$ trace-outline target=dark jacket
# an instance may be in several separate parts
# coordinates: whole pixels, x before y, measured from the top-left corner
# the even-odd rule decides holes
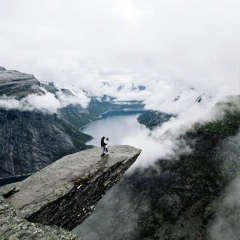
[[[106,145],[104,141],[105,137],[102,137],[101,140],[101,147],[104,147]]]

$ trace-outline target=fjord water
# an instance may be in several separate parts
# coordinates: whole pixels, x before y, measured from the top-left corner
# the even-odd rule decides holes
[[[132,134],[136,131],[140,124],[138,123],[137,118],[140,114],[144,112],[145,111],[126,111],[121,110],[117,111],[114,111],[108,112],[103,115],[101,120],[92,123],[82,128],[81,129],[82,132],[90,135],[94,138],[86,144],[97,146],[100,147],[100,139],[104,136],[109,138],[109,145],[117,145],[122,144],[123,140],[128,134]]]

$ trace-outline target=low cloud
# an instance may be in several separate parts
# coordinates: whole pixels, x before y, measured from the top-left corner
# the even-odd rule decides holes
[[[105,80],[110,82],[113,87],[116,82],[134,83],[145,85],[150,93],[159,88],[158,96],[164,94],[160,87],[162,81],[170,85],[180,82],[188,88],[194,87],[202,93],[223,94],[236,94],[240,92],[239,73],[239,48],[240,35],[238,23],[240,19],[239,10],[239,0],[221,0],[217,3],[213,1],[187,1],[183,3],[176,1],[163,1],[151,0],[147,5],[142,1],[131,1],[127,0],[117,4],[109,0],[70,4],[65,0],[53,0],[54,4],[44,0],[35,5],[30,0],[0,3],[1,36],[0,41],[2,48],[0,59],[1,65],[7,68],[32,73],[41,81],[53,81],[63,86],[72,85],[93,93],[99,96],[110,93],[110,88],[102,87],[100,81]],[[122,99],[123,97],[112,88],[112,93]],[[130,94],[126,94],[129,100]]]
[[[72,105],[78,104],[82,106],[83,108],[87,107],[88,103],[89,103],[89,99],[83,92],[79,92],[75,95],[70,95],[65,93],[61,91],[58,91],[55,96],[53,93],[47,92],[45,90],[45,93],[41,95],[35,94],[28,95],[28,96],[20,100],[16,100],[16,99],[4,96],[0,99],[0,107],[8,110],[11,109],[18,109],[22,111],[29,111],[38,110],[48,114],[57,113],[58,108],[62,108],[65,107],[70,104],[74,104]]]
[[[56,94],[59,101],[61,105],[61,107],[65,107],[70,104],[76,105],[74,104],[79,104],[84,108],[86,108],[88,106],[90,99],[91,98],[87,97],[85,93],[81,90],[80,90],[77,92],[75,92],[72,90],[70,95],[68,94],[63,93],[62,91],[58,91]]]
[[[146,105],[146,108],[156,110],[162,112],[166,112],[170,114],[175,114],[168,121],[163,123],[161,126],[156,126],[152,131],[141,125],[133,132],[129,132],[128,135],[123,138],[122,143],[132,145],[143,150],[137,161],[134,165],[135,167],[140,166],[144,167],[153,164],[156,160],[164,158],[169,159],[176,158],[179,154],[189,152],[191,151],[190,147],[179,137],[185,134],[186,131],[190,130],[193,125],[197,122],[204,122],[212,120],[219,116],[219,112],[217,109],[216,105],[219,100],[225,100],[218,96],[200,95],[200,92],[194,89],[184,88],[178,89],[170,88],[165,92],[164,96],[160,96],[154,93],[145,101]]]
[[[60,108],[61,105],[59,100],[55,98],[54,94],[47,92],[43,95],[30,95],[25,98],[22,101],[21,99],[21,104],[22,102],[25,109],[26,110],[32,110],[37,109],[41,111],[52,112],[56,112],[58,108]]]
[[[22,108],[22,104],[18,100],[9,98],[7,97],[2,97],[4,98],[0,99],[0,107],[4,108],[5,109],[20,109]]]
[[[36,94],[30,95],[20,100],[18,100],[11,98],[7,97],[3,97],[0,101],[0,107],[7,109],[7,110],[12,109],[18,109],[22,111],[30,111],[37,110],[42,111],[46,113],[56,113],[58,108],[60,108],[61,105],[59,100],[55,98],[55,96],[51,93],[47,93],[43,95],[38,95]]]

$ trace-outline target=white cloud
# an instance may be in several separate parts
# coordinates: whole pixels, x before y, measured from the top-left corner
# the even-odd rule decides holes
[[[61,107],[65,107],[70,104],[76,105],[79,104],[84,108],[86,108],[87,107],[90,100],[85,94],[82,90],[77,91],[79,92],[74,92],[72,89],[71,91],[73,95],[69,95],[64,93],[61,91],[60,91],[56,93],[58,101],[59,99],[61,106]]]
[[[52,112],[56,112],[57,109],[60,108],[61,105],[58,99],[56,99],[54,95],[52,93],[46,92],[45,94],[40,96],[35,94],[34,95],[30,95],[28,96],[19,102],[23,103],[25,109],[30,109],[28,110],[37,109],[41,111]]]
[[[61,0],[45,1],[15,0],[0,1],[0,12],[1,30],[0,43],[2,49],[0,59],[1,64],[7,68],[34,74],[41,81],[52,81],[67,85],[73,84],[93,92],[97,95],[102,95],[104,91],[99,84],[99,79],[105,79],[109,81],[138,82],[151,88],[155,88],[158,82],[165,81],[171,84],[177,82],[197,89],[201,92],[239,93],[239,74],[240,32],[238,24],[240,20],[240,4],[238,0],[202,1],[195,1],[187,0],[183,2],[162,0],[161,1],[153,0],[148,1],[124,0],[117,3],[109,0],[98,1],[92,0],[86,2]]]
[[[138,131],[133,132],[135,133],[130,134],[127,136],[122,140],[122,144],[128,144],[134,146],[143,150],[131,169],[134,169],[134,167],[144,167],[148,166],[152,164],[157,160],[161,158],[165,158],[169,155],[173,154],[174,153],[174,149],[178,148],[177,147],[176,143],[170,138],[158,139],[160,138],[153,137],[152,133],[147,129],[142,126],[141,126]]]
[[[16,99],[4,96],[0,99],[0,106],[1,108],[10,109],[18,109],[23,111],[25,110],[29,111],[38,110],[47,113],[57,113],[57,110],[60,108],[66,107],[67,105],[72,104],[74,105],[77,104],[81,105],[84,109],[88,104],[90,100],[84,93],[79,91],[76,95],[70,95],[66,94],[61,91],[57,91],[56,96],[52,93],[45,91],[46,92],[42,95],[34,94],[29,95],[26,97],[20,100],[16,100]]]
[[[33,94],[26,97],[20,100],[18,100],[11,98],[7,97],[3,97],[0,101],[0,107],[7,109],[12,109],[27,110],[31,111],[37,109],[44,112],[51,113],[56,113],[58,108],[60,108],[61,105],[59,100],[55,98],[55,96],[51,93],[47,92],[46,94],[42,95]]]
[[[19,101],[15,99],[10,99],[6,97],[2,97],[4,98],[0,99],[0,106],[5,109],[12,109],[10,108],[16,109],[20,109],[21,107],[21,105]]]

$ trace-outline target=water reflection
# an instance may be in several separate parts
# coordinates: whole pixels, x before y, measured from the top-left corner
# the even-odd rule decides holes
[[[100,120],[88,125],[85,127],[81,129],[81,131],[92,136],[93,138],[92,140],[87,143],[87,144],[96,146],[100,146],[100,140],[102,136],[105,136],[109,138],[109,145],[116,145],[121,144],[123,138],[132,132],[136,131],[139,126],[139,124],[137,120],[137,118],[141,113],[143,111],[133,111],[129,112],[125,111],[113,111],[106,114],[104,115],[102,120]]]

